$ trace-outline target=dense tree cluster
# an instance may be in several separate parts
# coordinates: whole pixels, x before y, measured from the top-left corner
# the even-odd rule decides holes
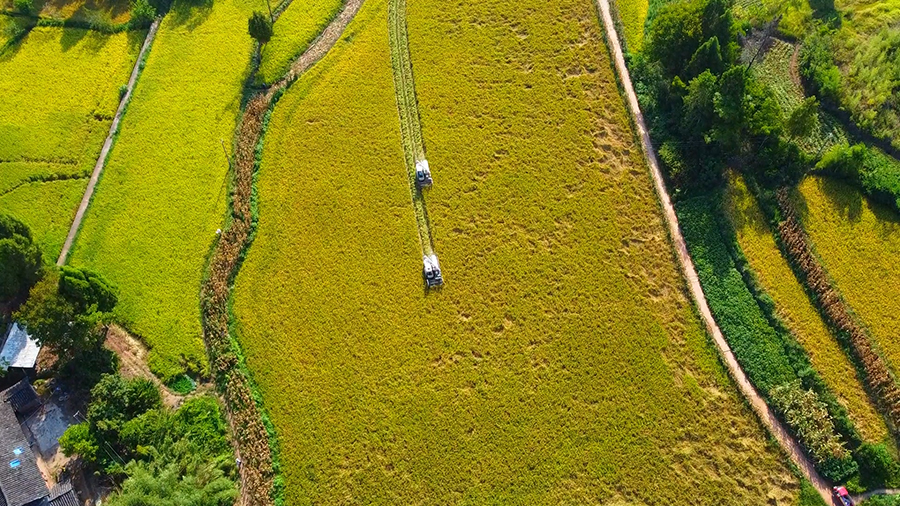
[[[731,15],[731,2],[727,0],[688,0],[666,4],[653,19],[644,51],[633,58],[638,93],[660,150],[660,158],[669,177],[679,189],[706,189],[720,184],[724,167],[735,166],[753,171],[764,182],[779,183],[798,180],[809,163],[794,143],[785,138],[802,133],[809,125],[815,105],[807,104],[802,114],[787,121],[770,91],[752,75],[747,66],[738,62],[738,27]]]
[[[85,421],[69,428],[60,440],[60,445],[66,455],[79,455],[83,461],[100,473],[121,482],[121,489],[108,498],[108,504],[118,506],[154,505],[165,506],[232,506],[237,495],[235,481],[236,469],[231,446],[226,437],[226,425],[216,399],[207,395],[187,400],[176,412],[163,407],[159,391],[155,384],[145,379],[124,380],[120,375],[105,375],[93,389]]]

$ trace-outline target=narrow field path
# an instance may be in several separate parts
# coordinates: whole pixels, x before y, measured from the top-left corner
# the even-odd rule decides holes
[[[635,124],[645,158],[649,165],[668,229],[692,297],[725,365],[741,392],[763,423],[803,474],[812,484],[827,504],[832,504],[832,500],[829,485],[818,473],[811,462],[781,422],[755,389],[738,363],[711,313],[680,229],[674,207],[668,193],[630,77],[613,20],[608,0],[596,0],[600,11],[608,42],[631,115]]]
[[[230,316],[229,307],[232,283],[238,272],[242,255],[250,245],[254,225],[252,205],[254,173],[257,167],[256,151],[262,138],[266,115],[270,111],[279,92],[285,89],[328,52],[340,38],[362,4],[364,0],[347,0],[343,10],[325,29],[320,36],[292,65],[286,76],[265,91],[259,92],[249,100],[244,110],[236,133],[233,171],[231,220],[225,228],[215,246],[201,291],[201,303],[204,337],[217,387],[225,400],[229,423],[236,442],[236,452],[242,462],[240,467],[241,485],[240,504],[246,506],[267,506],[275,504],[276,470],[272,442],[267,428],[263,422],[261,406],[257,402],[249,376],[241,361],[238,344],[229,331]]]
[[[70,250],[79,230],[85,214],[93,195],[95,188],[104,168],[122,117],[129,101],[141,70],[141,64],[150,48],[155,37],[162,18],[157,18],[151,25],[135,63],[126,88],[126,92],[122,97],[99,156],[92,173],[83,197],[65,241],[56,265],[61,266],[65,264]]]
[[[417,162],[426,160],[426,156],[414,80],[408,37],[406,17],[406,0],[390,0],[388,9],[389,35],[394,83],[401,129],[401,135],[404,151],[412,202],[416,219],[421,248],[424,255],[434,254],[434,246],[430,228],[425,200],[421,190],[416,183],[416,166]]]

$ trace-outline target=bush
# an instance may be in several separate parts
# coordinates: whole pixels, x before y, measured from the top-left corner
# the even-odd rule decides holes
[[[841,74],[833,59],[833,50],[830,38],[827,34],[817,34],[809,37],[805,40],[799,55],[799,65],[801,75],[812,92],[822,100],[826,101],[835,106],[839,104],[841,89]]]
[[[852,459],[852,455],[844,446],[835,430],[834,425],[825,405],[814,391],[803,389],[799,380],[785,383],[772,389],[770,393],[770,399],[773,406],[782,416],[797,436],[801,444],[811,456],[824,476],[832,481],[839,482],[852,475],[858,471],[857,463]]]
[[[891,488],[896,487],[900,484],[900,469],[897,462],[893,458],[885,444],[874,445],[869,443],[863,443],[855,452],[855,456],[860,468],[860,473],[866,483],[873,487],[887,487]]]
[[[27,294],[30,288],[41,278],[43,265],[41,252],[39,248],[34,242],[29,228],[23,223],[9,216],[0,214],[0,302],[7,301],[23,297]]]
[[[14,0],[14,10],[22,14],[29,15],[34,15],[34,9],[33,0]]]
[[[131,25],[134,27],[145,27],[150,25],[155,17],[158,15],[157,8],[148,1],[150,0],[132,0],[131,5]]]
[[[816,165],[816,170],[826,174],[841,178],[855,185],[872,199],[894,208],[900,212],[900,163],[881,152],[861,144],[851,146],[845,143],[834,146],[828,151]]]

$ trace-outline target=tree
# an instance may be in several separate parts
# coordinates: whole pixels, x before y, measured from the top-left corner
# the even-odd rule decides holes
[[[42,272],[42,255],[40,249],[34,242],[30,231],[25,224],[9,216],[0,214],[0,301],[7,301],[22,297],[27,294],[29,289],[40,279]]]
[[[153,20],[158,14],[157,7],[151,4],[149,0],[131,0],[131,25],[142,27],[149,26]]]
[[[799,107],[792,112],[786,123],[786,129],[789,135],[793,138],[801,138],[809,136],[818,125],[819,102],[815,96],[811,96],[804,100]]]
[[[248,27],[249,34],[261,44],[265,45],[271,38],[273,34],[273,26],[271,20],[263,12],[255,11],[249,20]]]
[[[714,125],[716,119],[715,104],[715,99],[718,87],[716,78],[708,69],[689,82],[687,94],[684,99],[684,104],[682,118],[682,129],[686,137],[691,138],[708,140],[708,135]]]
[[[71,268],[64,268],[60,271],[51,271],[32,289],[28,300],[16,314],[16,318],[24,324],[28,332],[43,346],[47,346],[63,358],[71,358],[81,351],[94,349],[101,340],[100,326],[108,321],[116,300],[114,289],[99,274],[86,270]]]
[[[718,37],[714,36],[700,46],[691,58],[685,72],[687,78],[692,78],[708,70],[716,75],[721,74],[724,69],[724,62],[722,58],[720,45]]]

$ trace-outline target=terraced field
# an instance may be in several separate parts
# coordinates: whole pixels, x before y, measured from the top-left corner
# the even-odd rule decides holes
[[[227,195],[224,186],[228,170],[221,139],[229,149],[240,108],[241,89],[249,68],[252,44],[244,29],[253,5],[242,0],[228,0],[205,5],[178,1],[161,26],[121,127],[121,131],[70,257],[70,263],[98,270],[119,287],[121,294],[116,317],[151,346],[150,365],[154,372],[168,380],[186,370],[203,371],[207,363],[200,331],[199,292],[205,259],[223,221]]]
[[[883,419],[874,408],[857,376],[855,368],[810,301],[803,287],[797,280],[790,266],[782,256],[764,216],[742,178],[732,172],[728,193],[725,202],[741,248],[766,293],[772,297],[778,314],[807,352],[814,367],[847,411],[865,440],[875,443],[888,439],[889,433]]]
[[[340,10],[345,0],[296,0],[291,3],[278,19],[274,27],[274,34],[271,40],[263,47],[261,63],[256,77],[258,82],[268,84],[272,83],[281,77],[288,69],[292,61],[302,53]]]
[[[900,339],[897,334],[900,318],[896,310],[896,301],[900,299],[900,283],[896,282],[897,263],[900,258],[900,219],[894,211],[863,199],[857,190],[841,182],[829,178],[809,177],[800,185],[796,200],[803,222],[825,267],[849,304],[868,328],[896,371],[900,361]]]
[[[127,81],[144,36],[144,31],[108,35],[86,30],[39,27],[34,29],[22,40],[0,54],[0,136],[0,211],[12,214],[31,226],[48,259],[54,259],[58,254],[91,169],[101,148],[119,101],[118,88]]]
[[[281,440],[287,504],[591,504],[614,501],[651,504],[678,501],[685,486],[699,502],[711,504],[794,504],[800,488],[728,380],[688,303],[668,245],[649,177],[631,135],[592,3],[584,0],[463,1],[412,0],[407,7],[411,54],[429,159],[434,161],[436,185],[429,194],[429,214],[448,282],[441,291],[424,292],[415,219],[411,211],[389,49],[386,0],[368,0],[340,44],[280,99],[268,130],[259,179],[259,231],[236,283],[234,310],[241,342]]]

